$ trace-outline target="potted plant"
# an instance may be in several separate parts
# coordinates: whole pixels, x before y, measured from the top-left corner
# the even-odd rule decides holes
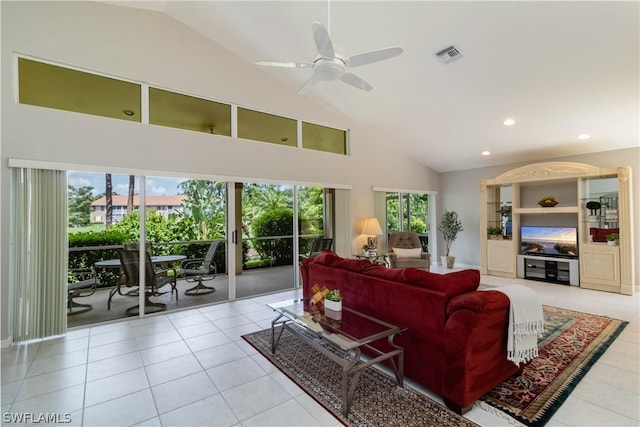
[[[448,268],[453,268],[455,257],[449,255],[452,242],[455,241],[459,232],[463,231],[462,223],[458,216],[457,212],[453,211],[446,211],[446,209],[441,218],[437,229],[442,233],[442,237],[445,242],[445,247],[446,251],[445,256],[440,257],[442,264]]]
[[[488,227],[487,229],[487,233],[490,239],[495,240],[502,240],[503,238],[503,231],[502,227]]]
[[[615,246],[619,244],[619,234],[617,233],[611,233],[606,236],[607,244],[611,246]]]
[[[335,290],[330,290],[325,294],[324,299],[324,306],[325,310],[340,311],[342,310],[342,297],[339,289],[333,289]]]

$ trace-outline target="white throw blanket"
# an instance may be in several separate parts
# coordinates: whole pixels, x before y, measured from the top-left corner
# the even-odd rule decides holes
[[[522,363],[526,363],[538,355],[538,349],[537,338],[544,330],[544,320],[542,306],[541,302],[537,294],[533,290],[521,285],[508,285],[490,289],[502,292],[507,295],[510,301],[510,313],[508,329],[507,358],[518,366]]]

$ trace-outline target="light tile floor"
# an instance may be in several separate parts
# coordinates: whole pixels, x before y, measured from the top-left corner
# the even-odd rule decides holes
[[[9,417],[21,414],[56,414],[71,425],[100,426],[208,426],[212,425],[243,426],[337,426],[339,422],[240,338],[242,334],[268,328],[274,312],[264,307],[266,303],[297,296],[294,290],[260,297],[72,330],[63,337],[1,350],[1,405],[4,425],[19,424]],[[548,424],[552,426],[639,426],[640,375],[639,362],[639,295],[631,297],[538,282],[483,276],[482,283],[498,286],[513,283],[521,283],[536,290],[545,304],[623,319],[631,323],[579,384]],[[507,426],[509,422],[475,406],[465,416],[483,426]],[[425,394],[440,402],[440,398],[422,389]]]

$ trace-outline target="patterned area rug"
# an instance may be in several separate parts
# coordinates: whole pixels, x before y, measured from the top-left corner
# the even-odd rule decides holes
[[[478,425],[453,412],[406,385],[402,388],[396,385],[396,379],[371,366],[363,371],[353,398],[352,406],[347,419],[341,413],[341,391],[340,384],[342,372],[338,365],[286,330],[284,330],[275,356],[270,353],[271,330],[269,329],[242,336],[247,341],[304,390],[343,423],[350,426],[378,426],[382,427],[395,426],[408,426],[469,427]]]
[[[486,409],[510,420],[513,424],[537,427],[544,426],[565,400],[581,379],[629,323],[620,320],[547,306],[543,306],[545,319],[545,331],[538,341],[539,356],[531,361],[524,369],[521,375],[511,377],[475,403]]]

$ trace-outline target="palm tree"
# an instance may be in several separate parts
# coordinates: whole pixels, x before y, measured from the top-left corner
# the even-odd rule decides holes
[[[108,229],[111,227],[113,220],[113,211],[112,188],[112,175],[108,173],[105,176],[106,181],[105,190],[105,205],[106,203],[105,212],[105,228]]]
[[[179,184],[179,187],[187,197],[182,203],[182,208],[178,215],[193,224],[191,228],[192,238],[199,240],[207,240],[219,237],[224,235],[225,218],[225,206],[226,202],[224,182],[218,182],[202,180],[187,180]]]
[[[128,197],[127,202],[127,214],[131,214],[133,212],[135,184],[135,176],[133,175],[129,175]]]

